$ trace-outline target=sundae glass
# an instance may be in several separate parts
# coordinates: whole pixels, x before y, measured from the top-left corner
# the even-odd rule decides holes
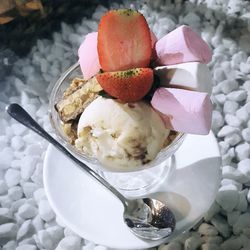
[[[108,11],[102,18],[99,25],[98,32],[88,34],[78,51],[80,61],[65,71],[55,84],[50,97],[50,113],[51,121],[58,139],[64,146],[80,160],[99,173],[122,193],[129,197],[145,195],[170,177],[170,172],[174,167],[173,155],[183,142],[186,133],[199,134],[208,134],[211,126],[211,118],[212,106],[209,96],[209,88],[195,78],[190,78],[193,69],[198,68],[211,60],[211,53],[205,42],[187,26],[181,26],[158,41],[149,28],[143,15],[134,10],[121,9]],[[189,81],[185,83],[185,75],[179,82],[178,74],[183,76],[184,70]]]

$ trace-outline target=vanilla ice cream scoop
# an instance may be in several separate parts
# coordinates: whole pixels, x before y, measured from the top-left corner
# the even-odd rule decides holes
[[[76,147],[83,152],[97,158],[105,167],[113,169],[132,169],[147,163],[155,158],[159,151],[162,149],[170,131],[166,129],[163,122],[158,114],[153,110],[149,104],[142,102],[122,104],[115,100],[98,97],[85,109],[80,118],[78,125],[78,138],[75,142]]]

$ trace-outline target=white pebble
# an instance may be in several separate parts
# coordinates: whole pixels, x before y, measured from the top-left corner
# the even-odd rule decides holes
[[[46,249],[55,249],[54,246],[55,245],[54,242],[53,238],[46,230],[42,230],[38,232],[36,236],[35,234],[35,240],[39,249],[45,248]]]
[[[24,156],[24,152],[22,151],[14,151],[14,155],[18,160],[22,160]]]
[[[14,156],[13,149],[9,147],[4,148],[1,152],[0,150],[0,157],[1,161],[0,166],[1,169],[6,169],[11,165],[11,161],[12,161]]]
[[[24,134],[24,133],[27,129],[26,127],[18,123],[15,123],[11,125],[11,128],[16,136],[19,136]]]
[[[242,139],[240,135],[235,133],[236,134],[233,134],[225,136],[224,141],[228,144],[232,146],[234,146],[240,142],[242,141]]]
[[[32,198],[29,198],[25,201],[27,201],[27,203],[31,205],[36,207],[37,205],[36,201]]]
[[[238,170],[238,169],[228,165],[224,166],[223,165],[222,172],[222,177],[227,179],[231,179],[236,181],[240,181],[242,183],[240,180],[242,180],[243,176],[244,176],[242,172]],[[245,181],[247,181],[246,179]]]
[[[228,99],[233,101],[240,102],[246,99],[247,97],[247,93],[243,90],[238,90],[230,92],[227,96]]]
[[[247,122],[249,119],[249,114],[244,106],[242,107],[236,111],[236,117],[239,117],[237,118],[243,121],[241,122]]]
[[[222,155],[226,153],[228,150],[230,146],[229,144],[224,141],[220,141],[219,143],[220,151]]]
[[[240,161],[248,158],[249,156],[250,158],[250,145],[246,142],[241,144],[240,144],[235,147],[235,152],[238,159],[239,161],[240,159]]]
[[[223,104],[225,103],[226,99],[226,95],[222,94],[218,94],[214,96],[215,100],[217,100],[218,103]]]
[[[236,133],[240,130],[238,128],[232,127],[228,125],[227,125],[223,127],[222,128],[218,133],[218,137],[224,137],[228,135],[230,135],[234,133]]]
[[[45,229],[49,230],[48,229],[57,225],[56,221],[54,219],[48,222],[44,222],[46,223],[44,225]]]
[[[15,240],[11,240],[13,241],[9,241],[3,246],[2,250],[16,250],[16,246],[17,244]]]
[[[23,136],[23,140],[28,144],[33,144],[34,142],[39,140],[40,139],[38,135],[37,135],[32,131],[29,132],[29,133]]]
[[[226,115],[226,113],[234,114],[239,107],[239,104],[237,102],[228,100],[224,103],[223,110],[223,111]]]
[[[240,71],[245,74],[249,74],[250,72],[249,64],[241,62],[240,65]]]
[[[234,148],[230,148],[226,154],[222,155],[222,164],[225,165],[230,165],[232,160],[235,156],[235,150]]]
[[[41,186],[43,185],[43,165],[42,163],[38,163],[37,165],[36,163],[36,167],[34,172],[31,177],[31,180],[38,185]]]
[[[203,245],[202,243],[201,250],[220,250],[220,247],[218,245],[209,243],[204,243]]]
[[[72,236],[68,236],[66,237],[60,241],[58,245],[55,250],[72,250],[72,249],[76,250],[80,250],[81,240],[79,237]]]
[[[8,186],[6,184],[4,180],[0,180],[0,195],[6,194],[8,190]]]
[[[203,243],[204,243],[201,237],[192,236],[186,240],[184,244],[184,248],[187,249],[198,249],[202,244]]]
[[[239,40],[239,45],[242,50],[248,53],[250,53],[250,49],[249,47],[250,41],[250,37],[247,33],[246,35],[242,35]]]
[[[58,217],[57,215],[55,220],[58,225],[62,227],[66,227],[66,226],[62,220],[59,216]]]
[[[247,91],[250,90],[250,80],[246,81],[244,81],[246,82],[242,85],[243,89]]]
[[[26,201],[26,200],[27,199],[23,198],[21,199],[20,199],[16,201],[12,202],[12,204],[10,210],[14,213],[18,211],[19,207],[23,205]]]
[[[250,237],[250,227],[247,227],[242,229],[242,233],[248,237],[249,239]]]
[[[214,128],[218,128],[222,127],[224,123],[224,119],[220,112],[216,110],[214,110],[212,116],[212,127]]]
[[[23,239],[25,236],[26,238],[30,236],[34,233],[34,228],[31,223],[31,220],[26,220],[20,227],[17,233],[17,239],[18,241]]]
[[[43,150],[41,146],[37,144],[32,144],[34,145],[30,145],[26,148],[25,153],[26,155],[30,155],[35,156],[33,155],[37,156],[41,155]]]
[[[201,235],[214,236],[216,236],[218,233],[217,229],[213,226],[209,224],[205,223],[203,223],[199,226],[198,231]]]
[[[48,111],[48,106],[46,105],[41,106],[38,110],[37,109],[36,116],[42,118],[47,115]]]
[[[13,222],[13,219],[11,218],[11,214],[9,209],[7,208],[0,208],[0,225],[3,224],[11,222]]]
[[[219,68],[215,68],[213,72],[214,79],[219,82],[220,82],[226,79],[225,73],[224,73],[223,69]]]
[[[246,62],[247,58],[247,54],[243,51],[238,51],[240,52],[235,53],[232,57],[231,65],[232,63],[234,68],[235,67],[239,68],[240,63],[242,62]]]
[[[244,213],[240,215],[236,222],[233,226],[233,231],[235,235],[237,235],[241,233],[242,233],[243,229],[245,228],[249,228],[250,226],[250,213]]]
[[[222,186],[219,190],[216,197],[216,200],[218,203],[225,211],[230,212],[236,207],[239,199],[239,194],[236,186],[234,185],[225,185],[227,186]]]
[[[248,179],[249,181],[250,179],[250,159],[243,159],[245,160],[241,160],[238,164],[238,170],[244,174]]]
[[[240,249],[242,245],[242,243],[239,237],[232,237],[228,239],[223,242],[220,247],[221,250],[233,250]]]
[[[21,175],[22,179],[27,180],[31,177],[34,172],[36,165],[39,159],[39,157],[33,156],[25,156],[23,159],[23,163],[21,167]]]
[[[33,195],[34,192],[38,187],[35,183],[31,182],[27,182],[22,185],[23,189],[23,192],[26,198],[30,198],[34,196]]]
[[[25,204],[23,204],[18,210],[18,212],[19,216],[23,218],[24,219],[29,219],[34,217],[37,213],[37,209],[33,206],[27,203]]]
[[[46,196],[44,189],[45,188],[40,188],[36,190],[33,194],[34,198],[38,204],[40,201],[40,200],[45,199],[47,199]]]
[[[19,242],[20,247],[22,245],[27,245],[25,244],[32,245],[36,245],[36,243],[33,234],[31,237],[25,238]]]
[[[37,249],[35,245],[28,244],[24,244],[19,246],[15,249],[18,250],[36,250]]]
[[[44,223],[40,216],[41,215],[36,215],[36,216],[34,219],[33,217],[32,224],[37,232],[43,229],[44,229]]]
[[[35,105],[31,104],[29,104],[25,106],[26,111],[30,114],[31,117],[35,117],[36,109]],[[30,101],[31,103],[31,100]]]
[[[231,80],[225,80],[221,82],[220,81],[219,85],[221,89],[221,90],[224,94],[228,94],[234,90],[238,88],[238,84],[237,81]]]
[[[21,178],[20,171],[18,170],[12,169],[8,169],[6,172],[5,176],[5,180],[8,187],[10,187],[14,186],[18,184]]]
[[[15,187],[11,187],[8,191],[8,196],[11,200],[15,201],[21,199],[23,195],[23,191],[21,187],[19,186],[13,186]]]
[[[67,236],[77,236],[77,234],[67,227],[64,229],[64,235]]]
[[[236,127],[240,127],[241,125],[241,120],[240,120],[235,116],[231,114],[226,114],[225,119],[226,123],[231,126]]]
[[[221,216],[219,215],[214,216],[211,220],[211,222],[222,236],[225,237],[229,237],[231,232],[229,225],[228,225],[226,220]]]
[[[20,169],[21,165],[22,165],[22,161],[20,160],[13,160],[11,163],[11,167],[16,169]]]
[[[57,225],[53,226],[52,226],[47,229],[47,232],[52,236],[55,243],[57,245],[59,242],[64,236],[64,232],[63,228]]]
[[[41,200],[39,203],[39,214],[42,219],[47,222],[48,221],[50,221],[55,218],[55,214],[51,208],[47,200]]]
[[[239,193],[239,200],[237,205],[235,209],[242,212],[246,212],[248,206],[248,202],[246,196],[246,194],[242,191],[240,192]]]
[[[12,223],[6,223],[1,225],[0,226],[0,238],[10,238],[15,237],[15,236],[17,232],[17,228],[18,228],[16,224]]]
[[[200,22],[200,18],[197,14],[193,12],[189,12],[183,19],[183,21],[184,23],[189,25],[192,26],[196,26],[198,25],[199,27]]]
[[[10,126],[6,127],[5,128],[5,134],[9,139],[13,137],[14,135],[13,131]]]
[[[24,146],[24,142],[21,136],[16,136],[12,138],[11,141],[11,147],[15,150],[19,150]]]
[[[8,136],[2,135],[0,137],[0,148],[4,148],[7,147],[9,141],[7,137]]]
[[[229,225],[232,226],[235,224],[241,214],[241,212],[236,210],[237,211],[234,211],[227,213],[227,220]]]
[[[241,234],[239,238],[242,244],[244,250],[250,249],[249,248],[250,244],[250,240],[246,235],[242,234]]]
[[[221,184],[222,186],[231,185],[232,185],[236,187],[238,191],[242,190],[242,183],[240,183],[232,179],[222,179]]]
[[[245,141],[250,142],[250,128],[246,128],[242,130],[242,136]]]

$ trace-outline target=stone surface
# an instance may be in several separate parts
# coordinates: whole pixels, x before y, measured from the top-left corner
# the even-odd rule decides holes
[[[208,65],[213,76],[213,121],[212,128],[218,140],[222,156],[222,176],[221,187],[217,195],[215,203],[204,216],[204,221],[198,224],[191,232],[187,232],[168,244],[159,246],[159,250],[174,249],[200,249],[204,250],[233,249],[249,250],[250,228],[249,222],[250,182],[249,168],[250,150],[249,144],[250,112],[250,49],[249,45],[250,37],[247,32],[250,32],[249,18],[250,8],[244,1],[236,0],[223,1],[219,0],[190,1],[170,0],[148,1],[141,10],[158,39],[183,23],[188,24],[208,42],[213,52],[212,62]],[[58,247],[68,249],[74,241],[71,237],[77,237],[76,246],[81,250],[107,249],[86,240],[78,243],[80,238],[67,229],[63,229],[63,222],[51,212],[44,192],[42,174],[45,151],[48,144],[43,140],[25,127],[7,116],[2,112],[8,102],[17,102],[27,109],[36,120],[46,129],[51,132],[48,116],[48,98],[54,83],[62,72],[77,61],[76,55],[79,44],[88,32],[96,31],[98,27],[97,22],[107,9],[100,4],[92,16],[88,11],[88,16],[79,22],[80,16],[75,15],[76,6],[67,12],[67,19],[72,17],[79,17],[76,25],[63,23],[57,32],[47,32],[48,39],[40,38],[32,48],[32,52],[21,58],[7,53],[2,56],[2,50],[0,50],[0,83],[1,87],[0,96],[0,203],[0,233],[7,235],[3,243],[0,239],[0,243],[3,250],[30,250],[39,249],[54,250]],[[114,2],[112,8],[119,8],[120,4],[131,8],[135,3],[119,1],[119,5]],[[23,44],[17,39],[10,39],[9,47],[16,43],[19,51]],[[48,27],[60,27],[49,21]],[[55,14],[57,25],[60,21],[60,17]],[[83,13],[89,9],[77,8]],[[5,70],[7,61],[10,72]],[[19,32],[14,29],[15,38]],[[2,41],[6,38],[0,34]],[[21,29],[24,35],[26,29]],[[31,39],[22,39],[27,42]]]

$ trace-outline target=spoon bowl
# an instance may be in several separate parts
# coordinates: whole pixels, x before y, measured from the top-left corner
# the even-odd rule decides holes
[[[123,217],[125,223],[135,235],[143,239],[152,240],[158,240],[167,237],[171,235],[175,227],[175,219],[174,215],[167,205],[158,200],[149,198],[134,199],[132,200],[128,199],[124,196],[108,182],[98,174],[96,172],[74,156],[61,144],[46,132],[20,105],[13,103],[6,107],[6,110],[9,115],[16,120],[42,137],[53,145],[70,159],[79,167],[102,184],[109,190],[121,201],[124,206],[124,210]]]
[[[171,235],[175,227],[175,223],[176,223],[174,215],[170,209],[165,204],[158,200],[149,198],[141,198],[143,199],[129,200],[128,206],[125,206],[123,217],[125,222],[132,232],[136,235],[141,238],[153,240],[158,240],[166,237]]]

